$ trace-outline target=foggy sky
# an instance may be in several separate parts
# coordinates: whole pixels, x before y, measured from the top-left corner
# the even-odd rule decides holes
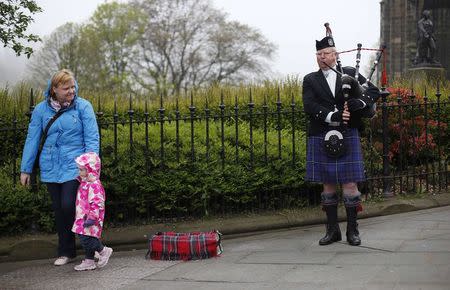
[[[331,27],[338,51],[356,48],[357,43],[362,43],[364,47],[377,47],[380,33],[380,9],[379,0],[327,0],[311,1],[289,0],[212,0],[215,7],[228,14],[230,20],[235,20],[259,30],[264,36],[277,45],[277,54],[271,65],[276,77],[284,77],[288,75],[297,75],[301,77],[318,68],[315,59],[315,39],[319,40],[325,36],[324,22],[329,22]],[[83,23],[88,20],[95,10],[98,4],[112,1],[98,0],[36,0],[37,4],[45,11],[34,15],[35,20],[28,32],[37,34],[41,37],[48,35],[55,29],[67,22]],[[7,83],[12,84],[24,78],[27,60],[25,56],[16,57],[12,50],[0,47],[0,87]],[[340,56],[344,65],[355,66],[355,53]],[[369,65],[369,53],[363,51],[361,63],[364,71],[364,67]],[[41,43],[35,46],[37,50]]]

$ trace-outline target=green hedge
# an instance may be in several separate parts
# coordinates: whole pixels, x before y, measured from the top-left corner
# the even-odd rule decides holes
[[[22,233],[29,233],[33,231],[37,231],[50,232],[54,230],[54,217],[51,208],[51,203],[50,198],[46,191],[44,186],[41,186],[37,192],[32,192],[27,188],[13,184],[9,165],[0,169],[0,184],[1,188],[0,195],[0,231],[1,235],[6,235]]]
[[[254,154],[253,168],[250,161],[248,124],[244,122],[239,123],[240,141],[238,162],[235,162],[234,131],[234,124],[225,124],[225,165],[222,169],[220,129],[217,123],[210,124],[210,146],[209,159],[206,158],[206,135],[204,123],[196,123],[194,134],[195,156],[192,161],[189,123],[180,122],[180,161],[176,161],[175,130],[175,123],[165,124],[164,147],[165,160],[162,164],[160,157],[160,138],[158,125],[150,126],[149,131],[150,146],[146,152],[144,137],[144,125],[134,126],[133,131],[134,144],[132,159],[130,161],[130,148],[125,140],[129,140],[129,128],[120,126],[118,130],[119,147],[117,160],[113,155],[113,137],[111,128],[103,132],[103,180],[115,214],[112,220],[127,222],[127,217],[134,219],[146,219],[169,215],[174,216],[202,216],[223,211],[227,212],[255,202],[261,193],[276,195],[286,189],[300,190],[305,187],[303,180],[305,165],[305,145],[303,133],[298,132],[295,165],[291,161],[292,152],[291,133],[287,130],[282,130],[282,157],[278,160],[277,133],[273,128],[268,131],[268,164],[264,162],[263,131],[259,129],[253,130]],[[284,196],[272,196],[273,202]],[[264,207],[276,207],[267,202]]]
[[[211,122],[209,128],[210,144],[209,159],[206,158],[205,121],[195,122],[194,140],[195,146],[195,157],[192,161],[190,123],[180,122],[179,151],[180,161],[176,161],[175,130],[175,122],[164,124],[164,164],[160,158],[160,132],[159,124],[149,126],[149,149],[145,148],[145,124],[133,124],[133,149],[130,149],[129,125],[119,125],[117,129],[118,135],[117,159],[114,155],[113,126],[102,128],[102,180],[107,193],[107,226],[114,225],[157,221],[169,217],[192,218],[235,213],[245,210],[250,211],[303,206],[308,203],[309,192],[317,192],[317,188],[306,185],[303,180],[305,168],[305,137],[303,131],[296,131],[296,160],[292,162],[292,134],[289,128],[281,129],[281,159],[278,158],[278,132],[272,125],[267,131],[267,165],[264,156],[264,131],[260,128],[253,128],[253,166],[250,159],[249,123],[242,120],[238,122],[239,132],[239,160],[235,163],[235,122],[225,123],[224,153],[226,160],[222,169],[221,150],[221,128],[219,122]],[[4,162],[0,187],[4,189],[1,194],[1,206],[0,231],[4,234],[30,231],[31,224],[37,226],[40,231],[53,231],[53,222],[49,199],[44,187],[36,194],[18,185],[14,187],[11,180],[11,166]]]

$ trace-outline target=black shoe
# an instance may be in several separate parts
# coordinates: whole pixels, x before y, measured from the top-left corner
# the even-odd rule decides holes
[[[325,236],[321,239],[319,241],[319,245],[328,245],[335,242],[343,240],[342,239],[342,237],[340,229],[338,224],[334,225],[327,225],[327,230]]]
[[[359,233],[356,227],[356,230],[351,231],[347,230],[346,237],[347,237],[347,241],[350,245],[354,246],[358,246],[361,244],[361,240],[359,236]]]

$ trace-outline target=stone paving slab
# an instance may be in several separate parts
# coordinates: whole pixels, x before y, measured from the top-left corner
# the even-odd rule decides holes
[[[425,253],[337,253],[329,262],[329,264],[338,265],[448,265],[450,260],[450,253],[430,253]]]
[[[393,266],[383,267],[382,270],[377,272],[375,277],[371,278],[371,282],[387,282],[410,283],[420,283],[424,284],[431,283],[450,283],[450,265],[395,265]]]
[[[294,264],[298,265],[305,264],[315,264],[324,265],[328,263],[334,257],[335,253],[315,253],[311,252],[289,251],[266,251],[262,252],[254,252],[245,257],[238,261],[239,264]]]
[[[405,241],[401,247],[400,246],[399,251],[406,252],[450,252],[450,240],[439,240],[433,239],[431,240],[425,239],[421,240],[413,240]]]
[[[243,282],[247,283],[264,282],[269,282],[273,281],[295,266],[289,265],[267,264],[247,264],[233,263],[235,264],[221,263],[219,260],[215,263],[211,264],[207,264],[200,262],[196,262],[195,266],[191,263],[186,263],[157,273],[145,278],[149,280],[173,280],[176,276],[175,280],[218,282]]]
[[[280,278],[280,281],[292,282],[323,283],[327,285],[332,285],[335,283],[347,283],[356,286],[363,286],[368,281],[369,281],[375,277],[377,273],[383,270],[384,266],[378,265],[301,265],[290,271]]]

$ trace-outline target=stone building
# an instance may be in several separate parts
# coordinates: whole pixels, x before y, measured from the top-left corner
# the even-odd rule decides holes
[[[380,6],[381,12],[380,43],[387,45],[387,52],[386,67],[388,76],[390,80],[403,76],[413,65],[412,60],[415,58],[417,49],[417,22],[421,17],[423,10],[427,9],[431,11],[431,19],[434,25],[434,35],[437,40],[436,45],[436,58],[446,70],[446,78],[450,80],[450,0],[380,0]]]

